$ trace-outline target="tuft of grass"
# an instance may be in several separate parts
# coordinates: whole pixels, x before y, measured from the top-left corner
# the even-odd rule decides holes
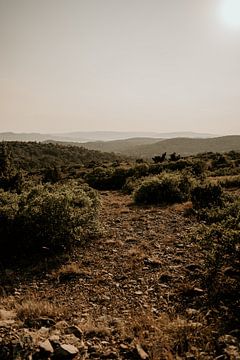
[[[66,281],[71,280],[77,277],[82,273],[78,264],[73,262],[71,263],[65,264],[63,265],[58,269],[52,273],[53,278],[58,280],[59,281]]]
[[[161,314],[157,319],[150,313],[139,314],[139,316],[133,315],[130,323],[127,323],[125,329],[125,339],[132,339],[132,344],[140,344],[151,360],[157,360],[161,359],[166,360],[175,359],[184,355],[189,352],[197,359],[200,359],[199,352],[204,346],[211,341],[210,335],[211,331],[210,327],[204,324],[203,319],[197,322],[195,322],[179,317],[171,319],[167,314]]]
[[[34,299],[30,299],[25,301],[20,304],[16,305],[16,310],[17,318],[25,323],[30,323],[41,318],[46,318],[55,319],[60,317],[63,313],[63,309],[60,308],[47,301],[41,300],[43,301],[38,301]]]

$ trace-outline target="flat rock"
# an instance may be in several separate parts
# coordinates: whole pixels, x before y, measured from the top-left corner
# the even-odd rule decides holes
[[[73,326],[69,326],[65,331],[66,334],[71,334],[75,335],[78,339],[82,339],[83,335],[83,332],[82,331],[78,326],[74,325]]]
[[[72,359],[77,355],[79,351],[75,346],[68,344],[60,344],[60,346],[56,349],[55,353],[56,359]]]
[[[55,351],[54,350],[49,340],[45,340],[44,342],[39,343],[39,347],[41,351],[47,354],[51,354]]]

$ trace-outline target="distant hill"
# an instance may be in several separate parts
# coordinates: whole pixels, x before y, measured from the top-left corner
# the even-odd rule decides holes
[[[60,133],[59,134],[53,133],[46,134],[36,133],[24,133],[4,132],[0,133],[0,141],[37,141],[39,142],[49,140],[59,141],[76,142],[108,141],[120,140],[124,139],[137,138],[152,138],[156,139],[167,138],[183,137],[198,138],[202,138],[215,137],[211,134],[207,134],[188,132],[161,133],[153,132],[129,132],[107,131],[95,131],[91,132],[82,132]]]
[[[174,152],[181,154],[182,156],[193,155],[199,153],[212,151],[213,152],[227,152],[233,150],[240,151],[240,135],[232,135],[230,136],[226,136],[206,139],[196,138],[195,139],[187,138],[160,139],[150,138],[132,138],[123,140],[107,141],[101,141],[81,143],[73,142],[59,142],[62,144],[70,146],[82,146],[90,150],[94,150],[106,152],[113,152],[117,154],[128,156],[149,158],[162,153],[167,152],[168,154]]]
[[[74,142],[68,143],[69,144],[77,146],[82,146],[90,150],[95,150],[107,152],[123,153],[127,154],[132,152],[133,150],[134,152],[135,147],[142,145],[149,145],[161,141],[161,139],[157,138],[131,138],[127,139],[120,140],[106,141],[97,141],[81,143]],[[62,142],[62,144],[66,144],[65,142]]]
[[[123,150],[120,154],[127,154],[132,156],[141,157],[151,157],[165,152],[170,153],[175,152],[180,154],[183,156],[206,152],[227,152],[232,150],[240,151],[240,135],[233,135],[227,136],[213,138],[203,139],[177,138],[163,140],[156,142],[152,144],[138,145],[131,149],[131,153],[129,153],[129,148],[127,151]]]
[[[101,163],[118,160],[120,157],[112,153],[101,152],[93,150],[89,150],[81,146],[76,146],[47,143],[25,142],[20,142],[13,141],[9,142],[0,142],[0,154],[1,152],[1,148],[5,143],[11,152],[14,164],[17,168],[27,170],[36,170],[48,167],[57,166],[62,167],[66,167],[86,165],[92,162],[92,161]]]

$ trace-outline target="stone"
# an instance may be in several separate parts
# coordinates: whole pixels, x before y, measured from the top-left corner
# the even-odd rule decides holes
[[[78,326],[74,325],[73,326],[69,326],[65,331],[66,334],[71,334],[75,335],[78,339],[82,339],[83,337],[83,333],[82,331]]]
[[[142,295],[143,293],[143,292],[139,290],[134,292],[136,293],[134,294],[138,295]]]
[[[145,352],[140,344],[137,344],[136,347],[137,352],[140,358],[140,359],[145,360],[149,358],[148,354]]]
[[[46,340],[44,341],[40,343],[39,342],[39,347],[41,351],[47,354],[53,354],[54,350],[49,340]]]
[[[78,350],[75,346],[68,344],[60,344],[58,348],[55,351],[55,355],[56,359],[72,359],[76,356],[77,356],[79,351]]]
[[[56,324],[55,322],[54,329],[56,329],[61,330],[66,328],[69,327],[68,323],[66,321],[62,320],[60,322],[59,320]]]
[[[187,307],[186,312],[189,316],[193,316],[198,314],[200,312],[196,309],[192,308],[188,308]]]

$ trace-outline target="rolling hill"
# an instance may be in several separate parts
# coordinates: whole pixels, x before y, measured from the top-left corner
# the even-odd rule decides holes
[[[230,135],[232,136],[227,136],[212,138],[193,138],[195,139],[187,138],[158,139],[148,138],[137,138],[104,142],[90,142],[80,144],[88,149],[109,152],[109,151],[129,156],[149,158],[165,152],[170,153],[175,152],[180,154],[183,156],[192,155],[204,152],[225,152],[233,150],[240,151],[240,135]]]
[[[125,131],[124,132],[118,131],[76,131],[78,132],[64,133],[50,133],[46,134],[38,133],[24,133],[4,132],[0,133],[0,141],[41,141],[52,140],[56,141],[79,142],[111,141],[133,138],[152,138],[156,139],[165,138],[185,137],[194,138],[203,138],[214,137],[214,135],[205,133],[183,132],[165,133],[133,131],[129,132]]]

